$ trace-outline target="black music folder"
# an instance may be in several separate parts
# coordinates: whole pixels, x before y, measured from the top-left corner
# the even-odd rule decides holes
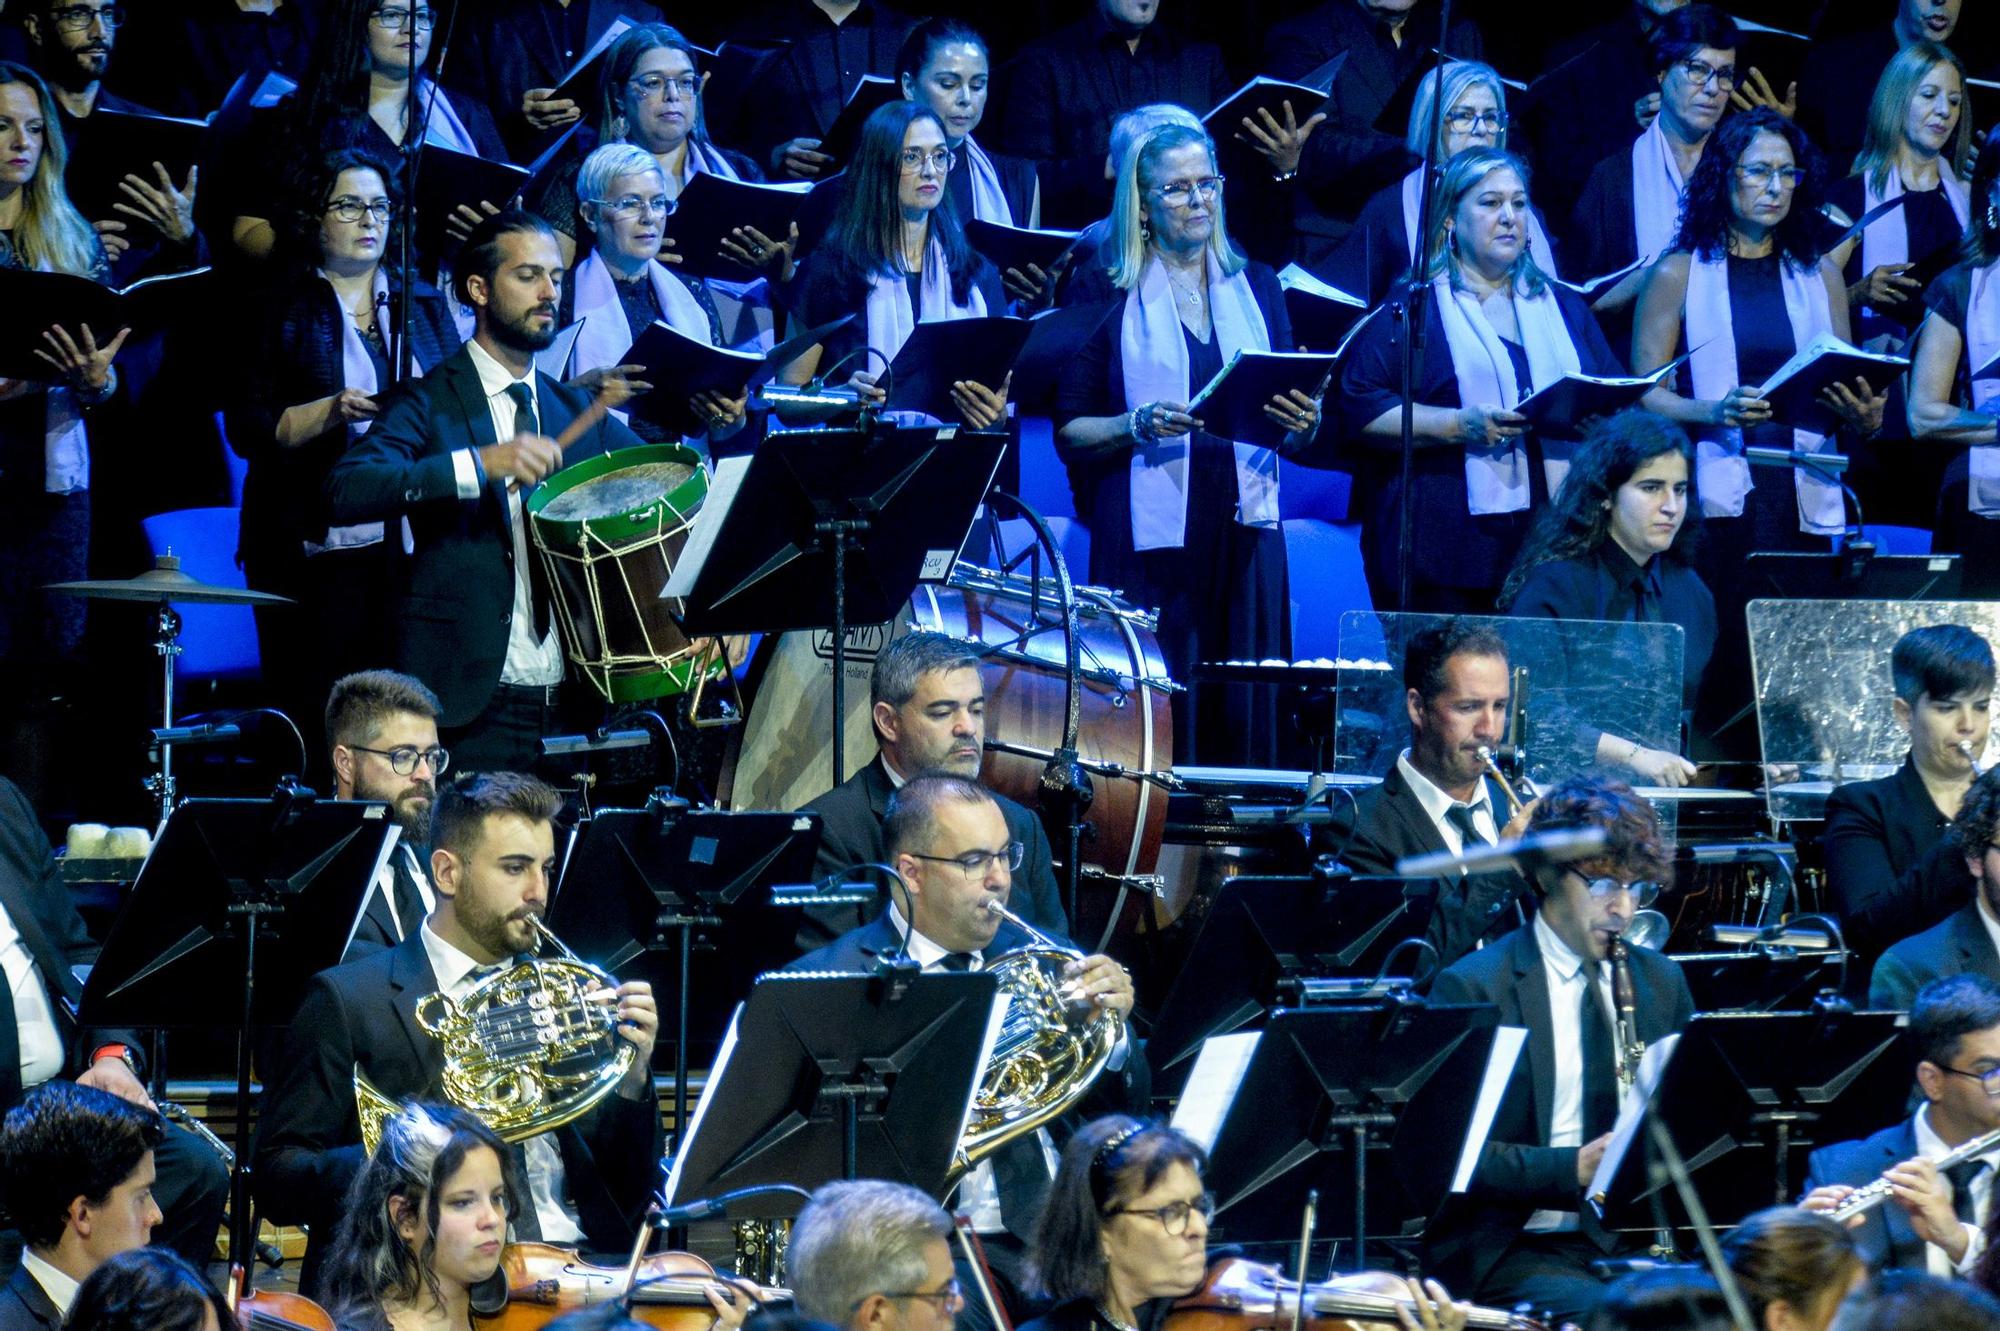
[[[206,148],[207,123],[201,120],[100,108],[82,123],[80,135],[88,144],[87,169],[80,177],[72,170],[69,182],[73,201],[86,217],[96,220],[127,220],[110,205],[131,202],[119,187],[126,174],[135,175],[152,186],[159,182],[154,163],[163,165],[176,188],[186,183],[190,168],[200,161]]]
[[[74,338],[80,338],[81,327],[87,323],[100,346],[113,339],[121,328],[130,327],[135,339],[167,328],[211,302],[216,284],[211,268],[202,268],[141,279],[123,288],[110,288],[84,277],[62,273],[0,268],[0,305],[10,316],[0,323],[0,376],[43,381],[55,374],[51,366],[32,353],[47,349],[42,333],[53,325],[60,325]]]
[[[555,100],[569,100],[575,102],[582,113],[579,123],[596,121],[601,105],[600,79],[603,63],[612,44],[633,26],[631,21],[621,15],[613,19],[595,43],[574,63],[555,88],[553,96]]]
[[[1196,396],[1188,413],[1202,420],[1204,431],[1230,440],[1263,447],[1276,447],[1286,439],[1286,430],[1264,413],[1263,406],[1273,397],[1296,389],[1314,397],[1320,396],[1338,358],[1332,353],[1239,351]]]
[[[873,75],[864,75],[857,83],[816,150],[834,159],[832,170],[843,170],[857,147],[863,124],[875,110],[901,98],[900,86],[895,80]]]
[[[1246,119],[1261,128],[1265,126],[1259,112],[1267,112],[1279,127],[1285,124],[1285,104],[1289,101],[1295,124],[1302,125],[1329,101],[1331,78],[1322,86],[1276,79],[1260,75],[1252,79],[1227,97],[1201,118],[1204,126],[1217,141],[1227,141],[1245,133],[1241,122]],[[1335,73],[1345,53],[1334,62]]]
[[[416,232],[419,246],[431,254],[443,254],[457,249],[444,223],[460,205],[478,212],[483,201],[502,209],[528,189],[532,173],[526,168],[457,151],[427,140],[419,154],[416,191]]]
[[[1548,280],[1571,291],[1590,304],[1628,275],[1646,263],[1646,256],[1641,256],[1622,268],[1600,276],[1578,281],[1572,281],[1548,275]]]
[[[1033,328],[1031,321],[1008,315],[919,323],[891,363],[886,409],[922,412],[945,422],[960,419],[950,393],[954,382],[970,380],[997,392],[1019,357]]]
[[[1541,388],[1519,403],[1516,410],[1530,421],[1534,429],[1543,436],[1560,440],[1579,436],[1583,423],[1592,417],[1607,416],[1637,404],[1655,386],[1674,373],[1687,358],[1682,357],[1645,376],[1599,376],[1571,374]]]
[[[1039,266],[1045,275],[1051,273],[1059,263],[1075,249],[1082,232],[1015,227],[972,218],[965,227],[967,241],[1001,273],[1013,268],[1025,274],[1030,265]]]
[[[748,282],[758,272],[725,256],[720,246],[736,227],[752,227],[774,242],[783,243],[811,185],[803,181],[795,184],[745,183],[703,172],[689,179],[666,221],[665,236],[676,244],[673,252],[680,257],[679,271],[686,276]]]
[[[1028,337],[1013,366],[1014,379],[1009,400],[1023,404],[1049,398],[1062,375],[1069,369],[1074,359],[1107,320],[1123,312],[1123,299],[1115,302],[1097,302],[1054,308],[1031,317]]]
[[[1785,98],[1789,86],[1797,82],[1810,46],[1810,40],[1801,33],[1766,25],[1739,17],[1735,20],[1740,31],[1736,57],[1738,88],[1748,84],[1751,70],[1759,71],[1774,95],[1781,99]]]
[[[1863,378],[1879,394],[1910,368],[1908,358],[1864,351],[1826,332],[1816,337],[1760,386],[1759,392],[1771,404],[1774,422],[1823,434],[1834,434],[1845,422],[1819,400],[1820,394],[1835,382],[1850,384],[1857,377]]]
[[[1365,300],[1333,286],[1293,262],[1278,274],[1294,342],[1303,350],[1332,350],[1338,355],[1352,331],[1366,318],[1369,308]]]

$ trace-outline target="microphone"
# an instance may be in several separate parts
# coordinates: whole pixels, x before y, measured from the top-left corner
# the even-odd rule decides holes
[[[1747,447],[1742,451],[1746,460],[1753,465],[1810,468],[1836,476],[1846,471],[1851,464],[1850,459],[1839,453],[1813,453],[1800,450],[1763,447]]]
[[[543,737],[540,742],[542,757],[565,756],[645,747],[651,743],[652,737],[647,730],[625,730],[613,731],[607,729],[587,734],[563,734]]]
[[[1717,944],[1739,947],[1757,946],[1787,948],[1795,950],[1830,951],[1834,949],[1834,941],[1828,932],[1798,929],[1782,924],[1763,927],[1748,925],[1717,924],[1710,927],[1710,937]]]
[[[1303,1007],[1332,1003],[1354,1002],[1392,996],[1408,997],[1414,989],[1414,979],[1406,976],[1376,976],[1372,977],[1301,977],[1292,982],[1296,987],[1298,1004]]]
[[[190,726],[151,729],[151,735],[153,744],[160,746],[208,744],[229,742],[241,738],[241,728],[235,723],[211,722]]]
[[[757,390],[758,401],[787,425],[814,425],[862,411],[864,405],[858,390],[842,386],[829,387],[819,378],[802,385],[766,384]]]
[[[1528,834],[1514,840],[1471,847],[1460,853],[1446,851],[1399,859],[1395,873],[1405,877],[1440,877],[1514,869],[1528,875],[1538,865],[1567,863],[1597,855],[1607,845],[1607,833],[1600,827],[1553,830]]]
[[[849,870],[844,869],[816,881],[802,884],[777,884],[770,889],[770,901],[773,906],[802,908],[820,905],[847,905],[866,906],[880,900],[881,892],[874,884],[863,881],[845,881]]]
[[[647,1225],[661,1229],[705,1220],[729,1218],[731,1205],[756,1197],[782,1193],[810,1201],[810,1194],[804,1189],[787,1183],[750,1186],[733,1190],[712,1198],[705,1198],[677,1206],[656,1208],[647,1218]]]

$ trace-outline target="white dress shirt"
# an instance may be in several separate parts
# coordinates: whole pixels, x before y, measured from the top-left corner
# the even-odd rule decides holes
[[[45,980],[14,922],[4,909],[0,909],[0,966],[11,994],[17,1024],[20,1056],[20,1078],[23,1088],[31,1088],[61,1073],[64,1061],[64,1043],[58,1031]]]
[[[1554,1055],[1554,1080],[1549,1147],[1579,1147],[1583,1145],[1583,1093],[1584,1065],[1579,1013],[1586,980],[1583,960],[1561,939],[1538,912],[1531,927],[1543,959],[1550,1008],[1550,1033]],[[1579,1228],[1578,1212],[1543,1209],[1532,1214],[1523,1229],[1534,1232],[1569,1231]],[[1595,967],[1598,996],[1609,1019],[1612,997],[1602,963]]]
[[[407,938],[420,921],[405,921],[401,919],[397,906],[394,888],[394,859],[387,859],[375,879],[375,888],[384,902],[399,938]],[[397,851],[404,859],[424,908],[426,916],[435,909],[436,897],[421,860],[414,848],[406,842],[399,842]]]
[[[22,1252],[22,1263],[66,1321],[81,1284],[29,1248]]]
[[[1966,1251],[1955,1267],[1946,1250],[1931,1242],[1925,1245],[1926,1268],[1930,1274],[1942,1278],[1967,1275],[1982,1254],[1986,1245],[1984,1226],[1991,1214],[1995,1169],[2000,1167],[2000,1147],[1979,1158],[1989,1166],[1970,1182],[1976,1223],[1962,1223],[1967,1241]],[[1919,1158],[1934,1161],[1941,1159],[1953,1149],[1943,1141],[1929,1123],[1927,1105],[1914,1116],[1913,1127]]]
[[[1409,752],[1406,748],[1398,758],[1397,768],[1451,853],[1462,853],[1465,848],[1460,830],[1447,816],[1447,811],[1459,802],[1416,769],[1409,761]],[[1475,798],[1469,802],[1475,828],[1490,841],[1498,842],[1501,823],[1496,820],[1487,783],[1482,779],[1477,783]]]
[[[541,1133],[522,1142],[527,1164],[527,1183],[543,1240],[552,1243],[575,1243],[585,1236],[566,1197],[565,1168],[560,1149],[551,1133]],[[473,974],[483,965],[437,935],[426,922],[419,931],[431,966],[442,993],[456,1002],[474,987]]]
[[[508,648],[500,679],[504,683],[520,685],[553,685],[563,681],[563,659],[552,612],[549,632],[537,642],[530,579],[530,559],[536,558],[526,532],[522,488],[511,481],[505,491],[514,561],[515,587],[509,627]],[[535,402],[538,423],[544,418],[535,369],[518,379],[474,340],[465,344],[484,391],[496,439],[505,442],[516,436],[516,404],[506,391],[516,383],[526,384]],[[452,454],[457,491],[461,500],[476,501],[480,496],[484,480],[473,449],[459,449]]]

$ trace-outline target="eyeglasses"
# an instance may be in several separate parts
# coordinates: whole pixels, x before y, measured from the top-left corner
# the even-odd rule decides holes
[[[663,216],[670,212],[671,204],[665,194],[648,197],[625,195],[615,199],[603,199],[591,200],[600,206],[609,217],[623,219],[658,213]]]
[[[409,27],[413,20],[417,29],[428,32],[434,29],[437,21],[437,12],[428,8],[412,9],[398,6],[379,9],[371,15],[371,19],[379,26],[389,30],[403,30]]]
[[[1154,189],[1162,200],[1171,207],[1180,208],[1189,206],[1196,191],[1205,201],[1214,199],[1221,191],[1225,182],[1225,177],[1217,175],[1193,181],[1175,181]]]
[[[1128,1215],[1152,1217],[1160,1223],[1169,1236],[1179,1236],[1186,1232],[1191,1214],[1198,1212],[1205,1222],[1213,1218],[1215,1203],[1212,1194],[1204,1193],[1192,1201],[1178,1200],[1157,1208],[1112,1208],[1105,1215]]]
[[[960,1281],[954,1278],[947,1281],[943,1287],[935,1291],[883,1292],[881,1296],[891,1300],[914,1299],[929,1302],[942,1315],[953,1315],[963,1309],[966,1301]],[[851,1311],[859,1309],[866,1300],[856,1301]]]
[[[1705,87],[1712,79],[1719,91],[1726,92],[1733,90],[1736,82],[1736,71],[1732,66],[1713,67],[1698,59],[1690,59],[1679,64],[1679,68],[1692,85],[1698,88]]]
[[[373,754],[386,758],[395,774],[401,776],[409,776],[414,774],[420,762],[428,763],[433,776],[441,776],[449,767],[449,752],[440,746],[422,750],[409,746],[402,746],[388,751],[355,745],[349,747],[356,751]]]
[[[700,91],[702,80],[696,75],[669,77],[656,73],[650,73],[630,79],[627,86],[643,99],[661,99],[669,88],[677,93],[681,100],[690,100]]]
[[[954,864],[968,875],[981,875],[994,861],[1003,862],[1010,871],[1019,870],[1024,860],[1025,844],[1013,839],[997,850],[974,850],[952,857],[936,856],[909,852],[915,858],[938,863]]]
[[[360,221],[364,213],[378,222],[386,223],[394,214],[394,204],[387,200],[366,201],[350,196],[341,196],[330,201],[325,210],[344,223],[356,223]]]
[[[948,175],[955,163],[955,154],[950,148],[940,148],[927,151],[921,149],[907,148],[900,152],[901,169],[904,174],[919,173],[927,163],[939,175]]]
[[[1988,1096],[2000,1096],[2000,1065],[1978,1072],[1961,1069],[1945,1065],[1939,1065],[1943,1071],[1979,1081]]]
[[[1737,165],[1734,170],[1740,180],[1760,191],[1766,190],[1775,178],[1782,192],[1796,189],[1806,174],[1801,167],[1775,167],[1768,164]]]
[[[1478,111],[1468,108],[1456,108],[1445,114],[1444,121],[1455,132],[1469,132],[1479,128],[1497,131],[1506,129],[1510,120],[1505,113],[1497,110],[1489,111]]]
[[[100,23],[107,29],[114,29],[123,24],[124,12],[121,6],[111,4],[97,9],[86,5],[77,5],[55,9],[50,12],[50,19],[59,30],[70,32],[86,31],[94,21]]]
[[[1657,899],[1660,887],[1657,882],[1641,881],[1629,883],[1610,877],[1584,879],[1579,875],[1593,899],[1602,900],[1621,893],[1629,893],[1636,907],[1643,908],[1650,905]]]

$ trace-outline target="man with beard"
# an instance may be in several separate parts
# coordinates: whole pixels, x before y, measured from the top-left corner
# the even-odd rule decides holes
[[[301,1277],[302,1288],[315,1294],[326,1239],[334,1232],[349,1185],[365,1160],[352,1081],[357,1072],[392,1100],[443,1099],[444,1050],[417,1021],[416,1006],[434,993],[459,1001],[504,962],[540,948],[537,921],[547,909],[555,861],[556,791],[531,776],[467,773],[442,786],[435,805],[430,866],[438,904],[423,926],[390,950],[322,972],[311,983],[269,1074],[254,1145],[256,1199],[261,1215],[276,1224],[306,1224],[312,1233]],[[659,1018],[649,984],[626,981],[615,990],[619,1033],[638,1053],[616,1090],[579,1121],[508,1148],[527,1195],[512,1221],[513,1237],[609,1251],[625,1247],[644,1207],[660,1153],[651,1065]]]
[[[535,370],[534,354],[552,342],[564,268],[553,230],[541,218],[511,207],[476,226],[454,264],[456,296],[476,317],[474,337],[430,373],[390,390],[373,427],[334,464],[326,484],[332,519],[336,524],[408,519],[410,537],[398,568],[399,593],[393,613],[396,667],[426,683],[437,694],[439,735],[463,768],[523,770],[534,765],[542,735],[558,729],[557,694],[563,679],[563,659],[541,562],[530,550],[523,508],[524,491],[568,463],[642,442],[621,422],[607,415],[563,451],[554,442],[588,405],[585,394]]]
[[[334,684],[325,711],[337,799],[385,801],[401,833],[398,846],[379,874],[342,960],[349,963],[394,946],[414,934],[436,903],[426,866],[436,782],[449,762],[448,752],[439,745],[436,721],[439,706],[435,694],[416,679],[390,671],[367,671],[345,676]]]

